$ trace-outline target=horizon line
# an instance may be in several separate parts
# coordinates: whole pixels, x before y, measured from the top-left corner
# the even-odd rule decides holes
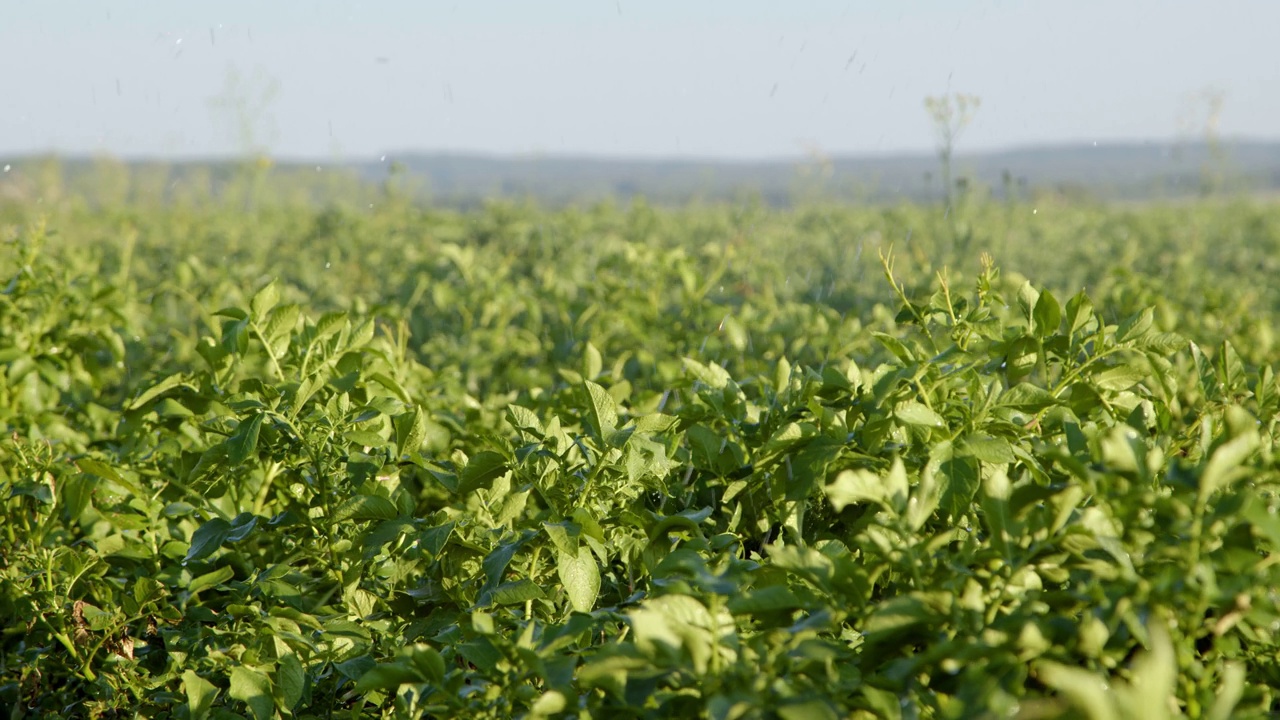
[[[825,152],[820,149],[807,153],[781,155],[737,156],[710,154],[670,154],[664,155],[609,153],[586,151],[504,151],[465,149],[423,149],[393,150],[368,154],[330,156],[250,152],[192,154],[172,153],[115,153],[108,151],[66,151],[47,149],[13,152],[0,151],[0,159],[9,162],[52,158],[76,161],[110,159],[132,164],[146,163],[207,164],[239,162],[249,158],[265,157],[277,164],[349,165],[388,162],[415,157],[478,159],[512,162],[560,161],[653,164],[709,164],[744,165],[801,164],[813,162],[857,159],[897,160],[935,158],[938,151],[915,149]],[[1227,147],[1250,145],[1273,145],[1280,148],[1280,139],[1239,135],[1210,139],[1203,136],[1096,140],[1075,140],[1017,143],[999,147],[971,150],[956,149],[955,159],[997,156],[1044,150],[1107,149],[1145,147],[1162,148],[1202,146],[1217,142]]]

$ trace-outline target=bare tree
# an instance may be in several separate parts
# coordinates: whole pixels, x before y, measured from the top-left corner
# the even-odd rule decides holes
[[[955,145],[960,136],[970,123],[981,103],[981,99],[974,95],[953,93],[945,95],[925,97],[924,104],[934,126],[937,153],[940,161],[944,196],[948,210],[952,209],[954,188],[953,173],[953,154]]]

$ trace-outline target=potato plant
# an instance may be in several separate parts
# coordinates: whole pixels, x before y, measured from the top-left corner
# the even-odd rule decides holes
[[[0,699],[10,718],[669,718],[1265,717],[1280,711],[1277,425],[1275,261],[1280,215],[1270,206],[1095,207],[974,205],[968,221],[977,257],[948,256],[947,220],[930,208],[765,210],[754,206],[656,209],[642,203],[553,211],[500,203],[464,214],[402,205],[383,210],[55,208],[42,219],[16,210],[0,246]]]

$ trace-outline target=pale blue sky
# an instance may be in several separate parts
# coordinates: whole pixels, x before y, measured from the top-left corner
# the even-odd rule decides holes
[[[1203,127],[1206,89],[1223,93],[1222,134],[1280,139],[1280,3],[1269,0],[1132,0],[850,2],[830,0],[666,0],[320,1],[0,0],[0,155],[37,151],[193,156],[235,153],[256,142],[277,155],[362,158],[407,149],[626,156],[762,157],[929,149],[933,138],[921,99],[949,90],[979,95],[983,105],[960,145],[963,151],[1050,142],[1173,138]],[[239,98],[242,122],[215,99]]]

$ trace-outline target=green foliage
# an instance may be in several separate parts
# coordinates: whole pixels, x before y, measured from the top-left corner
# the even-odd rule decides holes
[[[1263,282],[1274,262],[1280,219],[1272,208],[1125,210],[1046,207],[1057,227],[973,205],[977,242],[1044,286],[964,258],[965,288],[929,262],[945,222],[925,211],[697,209],[659,212],[639,204],[551,213],[499,204],[464,216],[397,206],[380,214],[161,210],[143,217],[63,213],[58,236],[26,224],[0,250],[0,703],[15,717],[289,718],[550,717],[1263,717],[1278,710],[1276,459],[1275,290]]]

